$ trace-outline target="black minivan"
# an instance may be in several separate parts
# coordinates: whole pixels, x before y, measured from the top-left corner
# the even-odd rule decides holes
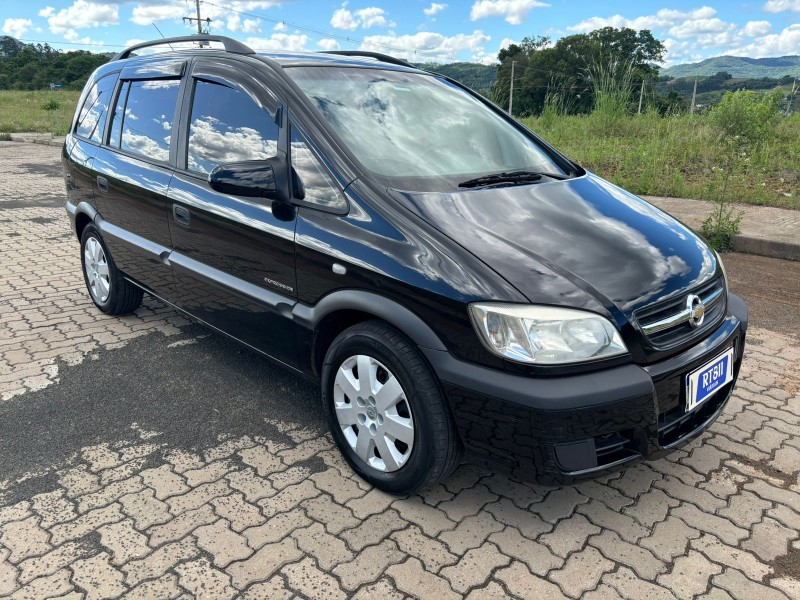
[[[193,36],[141,44],[125,50],[93,74],[84,91],[63,150],[69,214],[80,242],[84,277],[92,299],[103,312],[119,315],[136,310],[146,292],[321,385],[323,407],[334,439],[352,468],[377,488],[403,494],[445,478],[466,451],[524,477],[563,482],[671,451],[696,436],[721,413],[735,385],[744,350],[748,311],[742,300],[728,291],[722,259],[688,228],[649,204],[581,168],[481,96],[450,79],[384,55],[353,51],[306,54],[260,53],[222,36]],[[190,48],[142,55],[146,47],[184,42]]]

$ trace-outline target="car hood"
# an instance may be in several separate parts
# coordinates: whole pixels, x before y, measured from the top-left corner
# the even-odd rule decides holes
[[[717,262],[714,254],[702,240],[683,224],[643,200],[591,174],[569,180],[512,187],[475,189],[445,193],[392,191],[407,207],[480,258],[535,303],[575,305],[571,299],[578,287],[613,312],[611,304],[628,316],[638,308],[697,286],[717,271]]]

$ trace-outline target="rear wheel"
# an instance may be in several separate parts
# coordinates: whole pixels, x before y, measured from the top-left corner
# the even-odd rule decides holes
[[[81,238],[81,257],[84,277],[87,288],[93,301],[98,308],[107,314],[122,315],[131,313],[140,306],[143,296],[142,290],[125,279],[114,263],[112,258],[99,232],[95,226],[90,224],[84,228]]]
[[[348,462],[358,474],[377,488],[396,494],[407,494],[443,479],[455,468],[461,455],[460,442],[436,377],[415,345],[398,331],[381,321],[370,321],[350,327],[336,338],[327,352],[322,373],[324,408],[334,439]]]

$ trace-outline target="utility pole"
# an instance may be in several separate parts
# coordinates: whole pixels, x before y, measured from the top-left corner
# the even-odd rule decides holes
[[[690,114],[694,115],[695,107],[696,94],[697,84],[697,78],[695,78],[694,82],[694,86],[692,96]]]
[[[645,84],[644,80],[642,80],[640,92],[640,95],[638,109],[638,114],[641,114],[642,110],[642,106],[644,89],[644,84]]]
[[[511,70],[510,86],[509,99],[508,114],[513,117],[513,111],[512,113],[513,105],[513,98],[514,78],[516,61],[512,61]]]
[[[208,27],[211,22],[211,18],[202,19],[200,9],[200,0],[195,0],[196,6],[196,17],[183,17],[183,22],[190,21],[188,22],[196,21],[197,25],[197,31],[198,35],[202,35],[204,33],[202,29],[202,22],[205,21]]]

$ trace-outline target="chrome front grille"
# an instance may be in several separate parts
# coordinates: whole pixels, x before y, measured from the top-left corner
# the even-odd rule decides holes
[[[714,327],[724,315],[726,302],[723,278],[716,278],[687,293],[666,301],[646,307],[635,312],[635,318],[645,336],[652,345],[659,348],[669,348],[680,344]],[[698,296],[702,302],[704,313],[701,325],[692,324],[692,307],[686,302],[690,295]]]

